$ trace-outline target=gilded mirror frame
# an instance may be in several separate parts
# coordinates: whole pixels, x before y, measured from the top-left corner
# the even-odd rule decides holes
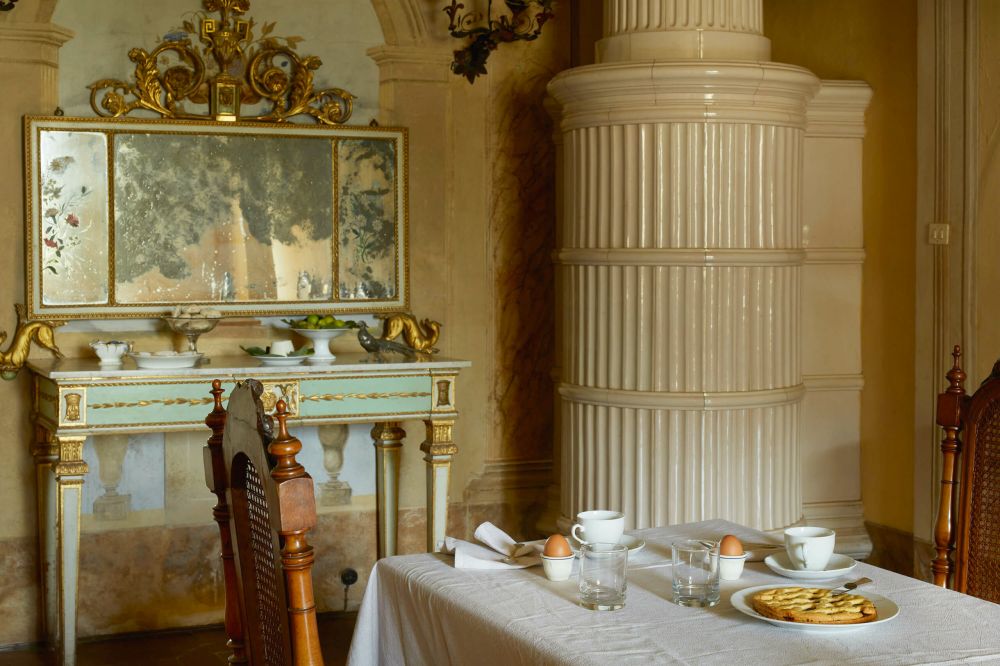
[[[207,305],[229,316],[267,316],[400,311],[409,308],[408,229],[408,136],[405,128],[144,119],[25,117],[26,283],[28,318],[57,319],[148,318],[166,315],[175,305]],[[174,219],[150,221],[151,201],[182,202]],[[243,183],[253,183],[285,204],[282,210],[295,219],[283,219],[269,199]],[[220,234],[219,228],[234,224],[245,224],[242,247],[239,233]],[[226,188],[228,168],[238,172],[230,181],[243,190],[235,194]],[[312,169],[299,168],[299,155],[310,154]],[[327,229],[329,233],[329,275],[324,266]],[[241,257],[238,271],[221,257]],[[87,220],[73,208],[86,200]],[[235,213],[220,212],[219,201],[227,202]],[[157,152],[173,145],[172,160]],[[240,161],[240,150],[257,157]],[[288,181],[303,190],[287,192]],[[254,201],[253,220],[246,209]],[[198,204],[211,210],[201,215]]]

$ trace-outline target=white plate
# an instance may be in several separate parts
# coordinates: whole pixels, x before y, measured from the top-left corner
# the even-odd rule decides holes
[[[626,546],[630,554],[634,554],[640,551],[646,544],[645,540],[626,534],[620,538],[619,543]],[[571,535],[566,537],[571,549],[576,556],[579,553],[580,543]]]
[[[310,356],[287,356],[265,355],[252,356],[264,366],[277,367],[284,367],[300,365],[306,359]]]
[[[170,353],[159,352],[152,354],[145,352],[127,354],[135,361],[138,368],[143,369],[177,369],[194,367],[203,356],[203,354],[198,352],[192,352]]]
[[[786,577],[799,580],[824,580],[846,575],[856,566],[857,562],[849,556],[838,554],[832,555],[825,569],[814,571],[793,569],[787,553],[780,552],[769,555],[764,559],[764,563],[774,572]]]
[[[779,627],[807,631],[834,633],[858,630],[889,622],[899,614],[899,608],[896,603],[886,597],[861,590],[854,590],[851,594],[858,594],[867,598],[874,603],[877,613],[877,619],[870,622],[854,624],[815,624],[791,622],[769,618],[757,613],[749,604],[749,598],[754,594],[763,590],[787,586],[785,585],[764,585],[741,590],[733,593],[730,600],[734,608],[751,617],[759,619]],[[833,585],[826,589],[834,589]]]

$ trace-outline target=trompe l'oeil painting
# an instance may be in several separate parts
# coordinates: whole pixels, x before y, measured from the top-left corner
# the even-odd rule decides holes
[[[406,306],[405,131],[379,128],[318,128],[141,121],[92,121],[36,118],[27,120],[28,171],[33,185],[28,223],[32,265],[29,298],[33,314],[60,317],[157,315],[179,303],[213,303],[233,314],[325,310],[383,310]]]

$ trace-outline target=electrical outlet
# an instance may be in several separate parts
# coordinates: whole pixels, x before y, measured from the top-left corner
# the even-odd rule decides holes
[[[344,587],[344,601],[343,610],[347,612],[349,597],[349,588],[358,581],[358,573],[352,568],[348,567],[340,571],[340,579]]]
[[[344,568],[340,573],[340,577],[342,584],[348,587],[356,583],[358,579],[358,575],[355,569],[349,568]]]
[[[940,223],[932,223],[928,225],[928,243],[932,245],[948,245],[950,241],[950,227],[948,224]]]

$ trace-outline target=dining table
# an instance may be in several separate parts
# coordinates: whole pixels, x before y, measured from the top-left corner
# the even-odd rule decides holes
[[[611,612],[584,609],[578,601],[577,561],[570,579],[556,583],[546,579],[540,566],[520,569],[457,569],[451,556],[440,552],[381,558],[372,571],[358,615],[348,662],[351,666],[411,664],[455,665],[582,664],[876,664],[882,665],[1000,663],[1000,606],[859,561],[847,575],[820,582],[805,582],[779,576],[761,562],[747,562],[739,579],[721,582],[721,601],[713,607],[685,607],[673,603],[671,542],[683,538],[717,541],[729,533],[748,543],[779,543],[776,537],[726,520],[711,520],[628,532],[646,543],[641,550],[629,553],[625,607]],[[744,589],[765,585],[834,586],[864,576],[873,580],[855,592],[884,598],[899,610],[882,622],[837,627],[777,626],[738,610],[731,598]]]

